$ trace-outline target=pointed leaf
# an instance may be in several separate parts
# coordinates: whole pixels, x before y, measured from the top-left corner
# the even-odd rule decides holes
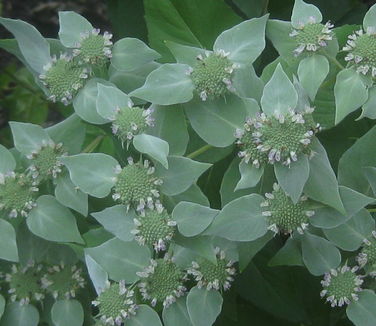
[[[341,255],[338,249],[331,243],[325,239],[308,233],[305,233],[301,239],[302,243],[302,250],[303,260],[306,266],[310,273],[316,276],[320,276],[329,271],[338,267],[341,262]]]
[[[164,308],[162,313],[163,321],[165,326],[177,326],[175,325],[184,326],[193,326],[190,320],[186,304],[187,298],[185,297],[180,297],[171,305],[168,308]]]
[[[238,190],[254,187],[258,184],[264,172],[264,168],[263,167],[257,168],[251,164],[246,163],[243,159],[239,165],[239,170],[241,177],[235,188],[235,191]]]
[[[288,35],[292,31],[292,26],[290,22],[278,20],[272,20],[272,19],[267,22],[266,34],[268,39],[270,39],[273,45],[278,52],[285,60],[294,61],[293,56],[293,50],[297,47],[296,40]]]
[[[135,149],[142,153],[146,154],[160,163],[168,170],[168,162],[167,157],[169,153],[169,144],[165,141],[157,137],[151,135],[145,134],[139,134],[134,137],[133,142]]]
[[[201,55],[205,55],[205,49],[201,48],[184,45],[167,40],[165,44],[171,52],[175,58],[177,63],[184,64],[191,66],[193,68],[197,63],[197,56],[201,54]]]
[[[216,40],[214,46],[214,51],[224,50],[226,52],[230,52],[228,57],[232,62],[244,65],[253,63],[265,48],[265,32],[266,22],[268,18],[268,14],[259,18],[254,18],[243,22],[221,33]]]
[[[320,86],[325,79],[329,72],[329,63],[326,57],[321,55],[316,54],[305,58],[299,63],[298,74],[299,80],[303,87],[307,92],[311,100],[314,101],[315,97]]]
[[[128,95],[137,97],[155,104],[164,105],[169,105],[188,102],[193,98],[193,94],[194,86],[189,76],[189,66],[180,64],[165,64],[160,67],[149,74],[144,85],[140,88],[135,90]]]
[[[337,124],[344,118],[349,114],[354,111],[360,107],[366,102],[368,98],[368,94],[367,87],[362,78],[361,74],[356,72],[354,69],[344,69],[338,73],[335,84],[334,89],[335,100],[336,106],[336,112],[335,123]]]
[[[106,284],[108,280],[108,274],[91,256],[87,254],[85,254],[85,261],[88,272],[89,275],[97,294],[99,294],[106,288]]]
[[[18,256],[18,252],[16,240],[16,233],[13,227],[10,223],[3,219],[0,219],[0,258],[9,261],[18,262],[19,258]]]
[[[15,20],[7,18],[0,18],[0,23],[14,35],[17,41],[20,50],[22,54],[26,61],[34,71],[40,74],[44,72],[43,66],[51,62],[50,51],[50,46],[48,42],[42,36],[36,28],[29,24],[23,21],[19,20]]]
[[[71,242],[84,243],[79,232],[74,215],[70,211],[69,209],[59,203],[53,196],[47,195],[43,195],[36,200],[37,206],[31,210],[27,219],[27,224],[31,232],[44,239],[57,242]]]
[[[218,213],[219,211],[211,208],[194,203],[182,201],[173,209],[172,216],[173,220],[177,222],[177,225],[180,233],[185,236],[188,237],[196,236],[205,230],[210,224]]]
[[[287,195],[289,195],[294,203],[297,203],[302,193],[305,184],[308,179],[310,171],[309,166],[309,161],[307,155],[301,155],[296,162],[293,162],[288,166],[280,164],[275,164],[274,167],[275,174],[278,182]]]
[[[115,183],[114,178],[116,176],[115,169],[118,163],[115,159],[108,155],[101,153],[84,153],[68,157],[64,157],[60,159],[64,164],[68,168],[72,182],[84,192],[92,196],[100,198],[106,197],[110,192]]]
[[[1,156],[0,165],[0,174],[4,174],[8,172],[10,172],[14,170],[16,166],[16,162],[13,156],[9,150],[7,148],[0,144],[0,158]]]
[[[181,193],[185,191],[192,185],[196,182],[200,175],[213,165],[211,164],[198,162],[185,157],[177,156],[168,156],[168,164],[169,168],[165,169],[164,167],[159,164],[156,165],[156,175],[162,179],[163,183],[161,187],[162,192],[170,196],[176,195]]]
[[[159,53],[152,49],[148,47],[145,43],[138,39],[134,38],[123,38],[115,43],[113,47],[112,53],[111,64],[117,69],[121,71],[132,71],[142,67],[144,65],[161,57]]]
[[[372,119],[376,119],[376,86],[373,86],[368,89],[368,97],[367,101],[363,104],[362,109],[362,113],[360,117],[357,119],[360,119],[366,117]]]
[[[137,311],[136,315],[131,317],[127,322],[127,326],[162,326],[158,313],[155,310],[150,307],[146,305],[139,305]]]
[[[37,326],[39,322],[39,313],[37,309],[31,304],[27,305],[21,305],[18,301],[9,303],[6,307],[0,322],[0,326]]]
[[[72,48],[76,47],[79,42],[80,44],[81,38],[81,33],[90,32],[93,30],[93,27],[89,21],[88,21],[82,16],[72,11],[59,11],[59,22],[60,28],[58,34],[61,42],[65,47]]]
[[[143,270],[143,268],[149,265],[151,256],[150,251],[147,246],[140,246],[136,241],[126,242],[115,238],[105,242],[101,245],[93,248],[86,248],[85,253],[90,255],[109,275],[111,279],[116,281],[125,280],[126,283],[133,283],[140,278],[135,273]]]
[[[218,291],[212,290],[207,290],[203,288],[194,287],[190,291],[187,297],[187,308],[190,318],[192,322],[193,326],[210,326],[214,323],[221,311],[222,307],[223,300],[221,295]]]
[[[99,114],[105,119],[110,120],[114,120],[117,112],[117,109],[129,107],[132,102],[129,96],[124,93],[116,87],[112,86],[107,86],[99,83],[97,87],[98,91],[96,102],[96,109]]]
[[[82,326],[84,319],[84,313],[83,308],[80,302],[76,300],[69,299],[67,300],[62,300],[56,301],[53,305],[51,309],[51,318],[55,326],[68,326],[66,325],[75,326]]]
[[[357,326],[372,326],[376,324],[376,312],[375,308],[376,304],[376,294],[372,291],[366,289],[359,294],[359,300],[351,302],[348,306],[346,310],[347,315],[350,320]]]
[[[269,266],[304,266],[302,255],[301,245],[300,240],[295,238],[289,237],[284,245],[273,257],[269,262]]]
[[[279,113],[283,114],[287,113],[290,108],[294,109],[297,105],[298,97],[297,93],[293,85],[283,70],[282,66],[278,64],[272,77],[265,86],[263,94],[261,100],[261,105],[263,112],[267,115],[271,115],[275,113]]]
[[[100,212],[92,213],[91,214],[106,230],[113,234],[118,238],[124,241],[131,241],[134,239],[134,235],[131,232],[135,227],[133,219],[137,216],[133,210],[128,211],[124,205],[117,205],[115,206],[109,207]]]
[[[294,28],[298,28],[310,22],[311,22],[312,17],[314,18],[316,23],[320,23],[322,20],[322,15],[319,9],[315,6],[314,5],[305,3],[303,0],[295,0],[295,1],[292,13],[291,20],[292,25]]]
[[[368,28],[375,28],[376,26],[376,5],[372,5],[365,15],[363,21],[363,26],[365,31],[367,31]]]

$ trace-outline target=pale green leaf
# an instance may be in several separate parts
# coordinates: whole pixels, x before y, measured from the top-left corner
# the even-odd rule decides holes
[[[304,266],[302,255],[301,244],[298,238],[289,237],[282,248],[277,252],[269,262],[269,266]]]
[[[179,298],[171,305],[167,308],[164,308],[162,313],[163,321],[165,326],[177,326],[175,325],[184,326],[192,326],[188,312],[186,304],[187,299],[185,296]]]
[[[153,309],[150,307],[146,305],[139,305],[135,316],[133,316],[128,320],[126,322],[127,326],[162,326],[158,313]]]
[[[59,11],[59,24],[60,26],[58,34],[61,42],[65,47],[72,48],[77,47],[81,40],[81,33],[92,32],[93,28],[92,24],[82,16],[72,11]]]
[[[108,274],[91,256],[87,254],[85,254],[85,261],[89,276],[95,289],[97,294],[100,294],[106,287],[106,286],[108,279]]]
[[[371,6],[365,15],[363,21],[363,25],[365,32],[369,28],[373,29],[376,28],[376,5],[372,5],[374,6]]]
[[[1,156],[0,165],[0,173],[4,174],[8,172],[10,172],[14,170],[16,166],[16,162],[13,156],[9,150],[7,148],[0,144],[0,158]]]
[[[197,63],[197,56],[200,55],[204,56],[205,54],[205,49],[184,45],[167,40],[165,44],[171,52],[175,58],[177,63],[184,64],[186,64],[194,68]]]
[[[376,119],[376,86],[373,86],[368,89],[368,97],[367,101],[363,104],[362,109],[362,113],[360,117],[358,119],[364,118],[364,117],[372,119]]]
[[[372,326],[376,325],[376,295],[373,291],[366,289],[359,294],[359,300],[351,302],[348,306],[346,310],[347,315],[350,320],[357,326]]]
[[[17,246],[16,239],[16,233],[13,227],[10,223],[3,219],[0,219],[0,258],[9,261],[18,262],[19,259]]]
[[[276,20],[269,20],[267,23],[266,32],[267,38],[270,39],[273,45],[281,56],[286,60],[290,62],[298,61],[293,56],[293,51],[297,48],[298,44],[297,44],[295,39],[289,36],[289,33],[291,33],[292,27],[291,23],[286,21]]]
[[[0,320],[4,312],[5,308],[5,306],[6,302],[4,298],[0,293]]]
[[[314,5],[305,3],[303,0],[295,0],[291,18],[291,22],[293,27],[296,28],[302,27],[304,25],[311,22],[311,20],[313,17],[316,23],[320,23],[322,20],[322,15],[319,9],[315,6]]]
[[[84,311],[82,306],[80,302],[76,300],[70,299],[62,300],[56,301],[53,305],[51,309],[51,318],[55,326],[82,326],[84,319]]]
[[[255,187],[259,182],[264,172],[264,168],[263,167],[257,168],[251,164],[246,163],[243,159],[239,165],[239,170],[241,177],[235,188],[235,191],[252,187]]]
[[[114,179],[116,175],[115,173],[115,169],[118,163],[113,157],[102,153],[83,153],[72,156],[64,157],[60,159],[68,169],[72,182],[84,192],[92,196],[100,198],[106,197],[110,192],[115,183]]]
[[[96,100],[96,109],[99,114],[105,119],[110,120],[115,120],[116,112],[117,114],[117,109],[129,107],[132,103],[130,97],[124,93],[116,87],[112,86],[108,86],[101,84],[97,85],[98,92]]]
[[[37,309],[31,304],[27,305],[22,305],[18,302],[12,302],[6,305],[5,311],[2,317],[0,322],[0,326],[37,326],[39,322],[39,313]]]
[[[157,161],[163,165],[168,170],[168,162],[167,157],[169,153],[169,143],[157,137],[151,135],[145,134],[140,134],[135,136],[133,140],[133,144],[136,150],[142,153],[149,155],[153,159]]]

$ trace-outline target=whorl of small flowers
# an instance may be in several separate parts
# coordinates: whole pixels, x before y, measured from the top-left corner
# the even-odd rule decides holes
[[[99,35],[100,31],[99,29],[94,29],[91,31],[80,33],[80,41],[75,44],[75,48],[73,51],[73,55],[80,61],[93,65],[102,65],[106,63],[108,59],[112,57],[112,34],[105,31],[103,35]]]
[[[44,86],[47,88],[50,94],[48,99],[54,102],[59,101],[66,105],[68,105],[79,89],[83,87],[88,76],[88,70],[77,63],[72,57],[62,53],[58,59],[53,55],[51,62],[43,67],[44,71],[39,77]]]
[[[153,110],[150,108],[145,110],[139,107],[133,107],[133,103],[129,101],[128,107],[122,108],[117,108],[112,124],[111,128],[113,133],[120,139],[122,143],[126,142],[128,143],[137,135],[142,133],[150,126],[154,126],[154,119],[152,118],[152,114]]]
[[[316,132],[320,130],[319,124],[315,124],[312,117],[313,108],[307,108],[304,112],[296,112],[290,109],[288,114],[282,114],[276,113],[271,116],[267,116],[263,113],[259,113],[253,118],[247,118],[246,122],[243,130],[237,129],[234,135],[237,139],[236,143],[241,149],[237,156],[244,158],[245,163],[249,163],[258,168],[266,163],[273,164],[276,162],[280,162],[285,165],[290,165],[292,161],[297,161],[300,154],[313,155],[310,146],[311,142]]]
[[[116,167],[115,172],[117,175],[115,178],[115,185],[114,185],[112,198],[116,201],[120,201],[122,204],[126,205],[128,210],[132,206],[138,211],[143,211],[147,205],[147,207],[153,207],[154,200],[159,197],[159,186],[164,182],[155,176],[154,175],[155,168],[151,166],[148,160],[135,163],[132,157],[128,157],[128,164],[123,169],[119,166]]]
[[[48,292],[52,294],[55,299],[67,299],[74,298],[77,292],[80,288],[84,288],[85,284],[85,280],[82,276],[82,270],[75,265],[65,265],[63,262],[58,265],[53,265],[47,269],[47,273],[43,275],[42,280],[42,287]]]
[[[293,52],[296,57],[305,51],[310,52],[315,52],[324,47],[328,46],[328,41],[332,40],[333,36],[332,30],[333,26],[329,21],[324,25],[316,21],[315,17],[310,17],[308,22],[297,27],[292,29],[291,33],[289,35],[296,40],[297,46]]]
[[[8,292],[10,296],[11,301],[19,301],[22,306],[28,304],[34,300],[40,301],[45,297],[44,292],[41,286],[41,281],[43,266],[30,261],[25,267],[18,265],[12,265],[11,269],[11,273],[5,274],[5,281],[9,284],[9,288]]]
[[[359,265],[362,267],[366,265],[376,265],[376,231],[372,231],[372,236],[368,239],[364,239],[363,242],[362,250],[361,251],[356,258]]]
[[[232,81],[234,69],[238,68],[238,65],[233,63],[228,59],[229,53],[222,50],[214,52],[207,51],[204,55],[200,54],[197,57],[197,63],[189,72],[191,78],[196,90],[203,101],[205,101],[209,98],[217,98],[224,95],[228,90],[233,91]]]
[[[10,218],[16,218],[19,214],[22,216],[27,217],[29,212],[32,208],[36,206],[36,195],[39,190],[37,186],[37,182],[30,177],[21,173],[9,172],[5,174],[0,174],[0,209],[6,212]]]
[[[167,212],[163,207],[159,201],[156,201],[154,205],[148,209],[142,211],[138,217],[134,219],[135,228],[130,232],[135,235],[135,240],[141,245],[153,246],[157,252],[166,250],[167,245],[171,240],[174,234],[175,230],[176,222],[172,220],[170,216]]]
[[[368,27],[366,33],[361,29],[348,36],[347,44],[343,47],[343,51],[347,51],[348,53],[345,58],[345,61],[356,67],[356,71],[365,75],[369,74],[373,77],[376,77],[376,29],[373,27]]]
[[[222,290],[220,289],[228,290],[231,286],[231,282],[233,282],[236,271],[231,260],[226,259],[226,256],[224,251],[217,247],[215,248],[216,260],[216,264],[206,259],[202,258],[192,262],[192,267],[187,270],[188,274],[192,275],[197,283],[198,288],[206,287],[207,290],[215,289],[216,290]]]
[[[108,325],[112,326],[115,325],[120,326],[126,324],[126,320],[130,318],[135,315],[138,307],[135,301],[134,295],[134,291],[127,288],[123,280],[118,283],[112,283],[111,285],[109,281],[106,282],[106,287],[92,303],[94,306],[98,307],[99,311],[98,315],[95,317],[99,318],[101,325]]]
[[[142,278],[141,282],[138,284],[141,293],[144,299],[150,301],[152,306],[154,306],[158,303],[163,303],[163,307],[167,307],[176,301],[177,298],[183,296],[187,290],[183,283],[186,279],[186,275],[166,254],[163,259],[151,260],[151,264],[145,268],[142,272],[137,272],[137,275]]]
[[[307,200],[307,196],[301,196],[300,200],[295,205],[290,197],[286,194],[278,184],[274,183],[272,193],[265,193],[266,200],[260,204],[263,211],[262,215],[266,217],[269,225],[268,229],[272,231],[276,234],[280,232],[287,234],[291,234],[295,229],[298,233],[303,234],[305,229],[309,226],[309,218],[313,216],[316,212],[308,209]]]
[[[351,268],[345,264],[345,265],[336,269],[332,269],[329,273],[325,273],[324,278],[321,282],[323,289],[320,293],[321,297],[326,297],[326,301],[330,302],[332,307],[341,306],[349,304],[354,301],[358,301],[358,293],[362,291],[361,286],[363,282],[362,277],[356,274],[359,268],[358,266],[353,267]]]
[[[50,178],[57,178],[58,174],[62,172],[62,168],[63,164],[58,160],[59,157],[66,156],[68,153],[64,149],[62,143],[55,144],[52,140],[48,142],[44,141],[43,142],[39,149],[26,156],[31,161],[31,165],[27,168],[30,172],[33,179],[40,180],[44,180]]]

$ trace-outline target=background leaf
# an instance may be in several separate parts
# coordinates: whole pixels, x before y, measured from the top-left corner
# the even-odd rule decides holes
[[[39,313],[37,309],[31,304],[27,305],[22,305],[18,302],[12,302],[7,305],[4,313],[1,319],[0,324],[2,326],[37,326],[39,322]]]
[[[84,319],[84,311],[82,306],[79,301],[70,299],[71,300],[60,300],[55,302],[52,307],[51,312],[51,318],[55,326],[64,326],[68,325],[75,326],[82,326]]]
[[[376,295],[373,291],[365,290],[359,294],[359,300],[353,302],[347,307],[346,312],[349,319],[357,326],[373,326],[376,322],[376,312],[374,308],[376,304]]]

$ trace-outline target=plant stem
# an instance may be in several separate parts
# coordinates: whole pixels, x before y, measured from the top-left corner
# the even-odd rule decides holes
[[[99,135],[81,152],[84,153],[91,153],[100,143],[103,140],[104,136],[105,135]]]
[[[213,146],[208,144],[187,155],[186,157],[191,159],[196,157],[200,155],[213,147]]]
[[[376,212],[376,208],[371,208],[366,210],[371,213],[373,212]]]
[[[264,15],[268,13],[268,10],[269,0],[265,0],[264,7],[263,5],[262,15]]]
[[[336,59],[337,58],[331,56],[327,54],[328,53],[324,51],[324,53],[329,60],[331,61],[338,67],[342,70],[346,68]]]

